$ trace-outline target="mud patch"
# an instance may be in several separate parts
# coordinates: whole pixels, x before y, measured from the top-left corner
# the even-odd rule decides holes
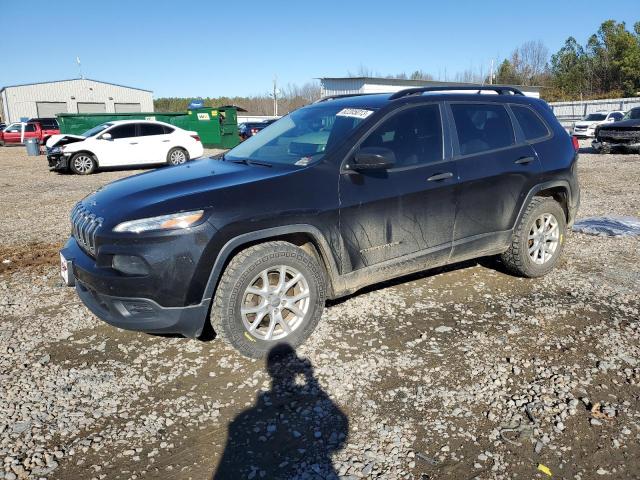
[[[60,244],[54,244],[35,243],[23,246],[0,246],[0,274],[21,270],[27,268],[35,268],[45,266],[53,266],[57,265],[59,257],[59,251],[63,246]]]

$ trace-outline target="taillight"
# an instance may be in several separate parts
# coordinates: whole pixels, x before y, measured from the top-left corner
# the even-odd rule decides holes
[[[254,135],[258,133],[259,131],[259,129],[253,128],[251,130],[252,135]]]
[[[191,135],[192,138],[199,142],[201,141],[199,136],[197,135]]]
[[[574,149],[576,152],[579,151],[580,147],[578,138],[576,136],[572,136],[572,141]]]

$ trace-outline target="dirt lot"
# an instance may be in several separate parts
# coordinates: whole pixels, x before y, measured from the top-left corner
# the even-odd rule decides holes
[[[82,177],[49,173],[44,157],[26,158],[22,148],[0,148],[0,463],[0,478],[206,479],[218,471],[218,478],[506,478],[548,478],[544,466],[557,478],[640,478],[640,238],[597,237],[570,233],[561,267],[543,279],[527,280],[509,276],[493,261],[472,262],[379,286],[330,305],[314,335],[285,366],[244,359],[220,341],[200,341],[127,332],[107,326],[91,315],[58,277],[57,251],[69,234],[68,213],[75,202],[103,184],[138,172],[111,172]],[[586,148],[578,164],[583,191],[579,217],[608,214],[640,216],[640,155],[594,155]],[[227,476],[228,466],[243,467],[243,476]]]

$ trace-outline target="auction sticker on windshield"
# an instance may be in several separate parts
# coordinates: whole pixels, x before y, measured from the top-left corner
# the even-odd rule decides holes
[[[349,108],[345,108],[336,114],[336,116],[352,117],[357,118],[364,119],[371,115],[374,112],[371,110],[361,109]]]

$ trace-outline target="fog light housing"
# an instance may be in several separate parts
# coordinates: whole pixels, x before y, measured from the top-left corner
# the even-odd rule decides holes
[[[147,264],[141,257],[130,255],[114,255],[112,261],[112,268],[127,275],[143,276],[149,274],[149,269]]]

